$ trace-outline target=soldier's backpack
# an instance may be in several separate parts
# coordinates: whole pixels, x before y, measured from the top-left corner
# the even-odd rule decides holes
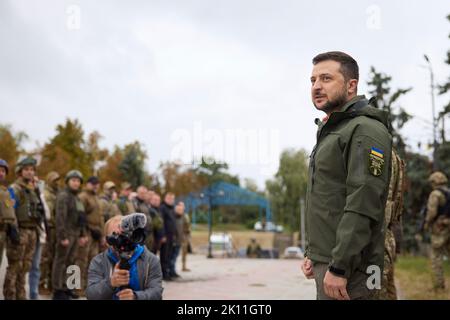
[[[444,216],[448,218],[450,218],[450,191],[447,190],[443,188],[438,188],[437,190],[441,191],[445,196],[446,200],[444,206],[439,206],[438,208],[438,212],[435,218],[435,222],[436,221],[438,217],[443,215]]]

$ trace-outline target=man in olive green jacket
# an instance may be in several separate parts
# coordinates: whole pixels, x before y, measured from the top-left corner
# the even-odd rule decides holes
[[[387,114],[370,106],[364,96],[357,96],[357,87],[359,75],[357,63],[353,58],[343,52],[329,52],[316,56],[313,60],[314,67],[311,78],[312,88],[312,99],[316,108],[326,113],[326,117],[322,121],[318,120],[317,143],[311,155],[310,160],[306,208],[307,241],[306,258],[302,266],[305,277],[316,279],[317,299],[369,299],[380,287],[384,258],[384,211],[389,187],[392,141],[388,128]]]

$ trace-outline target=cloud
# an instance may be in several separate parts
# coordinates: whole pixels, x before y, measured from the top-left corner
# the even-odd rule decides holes
[[[222,135],[228,130],[276,130],[279,134],[279,149],[293,147],[311,149],[315,142],[314,118],[321,115],[311,105],[309,95],[309,76],[312,57],[319,52],[334,49],[348,51],[358,59],[361,70],[360,93],[367,92],[366,78],[371,65],[393,76],[393,87],[414,86],[414,91],[400,100],[408,111],[428,117],[426,109],[429,102],[427,73],[417,67],[425,50],[433,60],[437,79],[443,81],[448,76],[448,68],[443,62],[448,45],[446,41],[450,29],[445,17],[446,1],[436,1],[432,7],[424,1],[406,2],[378,1],[381,16],[381,29],[372,31],[366,27],[368,1],[350,1],[347,6],[332,1],[316,3],[290,0],[280,1],[180,1],[67,1],[45,0],[37,2],[16,0],[0,2],[0,108],[3,122],[10,123],[18,130],[24,130],[33,138],[27,146],[33,148],[37,139],[41,144],[54,134],[54,127],[67,117],[78,118],[88,132],[98,130],[105,138],[102,143],[107,147],[139,140],[146,145],[150,158],[149,167],[153,172],[161,161],[169,160],[174,147],[173,133],[183,129],[192,134],[196,123],[200,122],[205,130],[218,130]],[[231,171],[243,177],[251,177],[262,187],[267,176],[261,173],[261,165],[231,165]],[[76,5],[80,10],[80,28],[73,30],[67,27],[69,5]],[[413,137],[414,132],[406,127],[405,131]],[[439,97],[437,101],[442,104],[446,97]]]

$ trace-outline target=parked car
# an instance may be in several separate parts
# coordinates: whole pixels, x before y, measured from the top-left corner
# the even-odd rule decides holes
[[[283,226],[279,225],[275,225],[274,223],[270,221],[266,223],[265,228],[263,228],[263,226],[262,222],[258,221],[257,221],[254,226],[254,230],[260,232],[264,231],[269,232],[273,232],[282,233],[284,230]]]
[[[215,255],[220,255],[224,256],[231,257],[235,256],[235,249],[233,244],[232,235],[231,235],[227,233],[213,233],[210,239],[212,247],[212,254]]]
[[[301,248],[297,247],[289,247],[285,249],[283,256],[284,259],[304,259],[304,254]]]

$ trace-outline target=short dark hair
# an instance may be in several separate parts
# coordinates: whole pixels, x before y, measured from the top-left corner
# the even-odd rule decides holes
[[[338,62],[341,64],[340,71],[343,75],[345,80],[347,81],[351,79],[355,79],[359,80],[359,68],[356,60],[349,55],[343,52],[337,51],[332,51],[328,52],[322,53],[314,57],[312,61],[313,65],[315,65],[320,62],[330,60]]]

